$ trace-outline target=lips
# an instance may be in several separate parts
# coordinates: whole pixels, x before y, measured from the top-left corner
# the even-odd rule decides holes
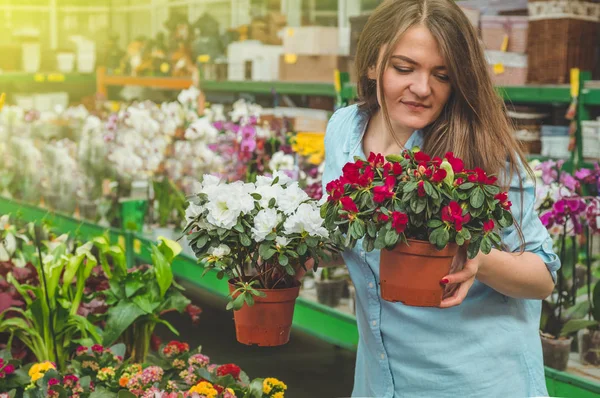
[[[427,106],[421,103],[408,101],[402,101],[402,103],[411,107],[426,109],[431,107],[429,106]]]

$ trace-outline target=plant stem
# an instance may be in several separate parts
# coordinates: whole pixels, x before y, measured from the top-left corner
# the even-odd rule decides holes
[[[54,328],[54,312],[50,302],[48,291],[48,287],[43,263],[43,259],[41,249],[41,244],[40,240],[38,227],[34,227],[36,242],[37,249],[39,260],[40,272],[42,277],[43,289],[44,291],[46,304],[48,308],[49,314],[48,331],[49,329],[52,340],[50,341],[46,341],[46,345],[51,344],[48,354],[53,350],[54,357],[54,361],[58,361],[58,354],[56,344],[56,338]]]

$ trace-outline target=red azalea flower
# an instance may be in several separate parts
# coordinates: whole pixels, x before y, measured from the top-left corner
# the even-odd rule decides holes
[[[388,176],[392,170],[392,163],[388,162],[383,165],[383,172],[384,176]]]
[[[393,174],[397,176],[402,174],[403,169],[401,164],[399,163],[393,163],[392,168]]]
[[[468,213],[463,216],[463,209],[456,201],[452,201],[450,204],[442,209],[442,221],[454,224],[455,230],[457,231],[461,231],[464,223],[468,222],[470,220],[470,216]]]
[[[91,347],[92,352],[101,353],[104,351],[104,347],[103,346],[99,344],[96,344]]]
[[[233,379],[239,380],[240,373],[241,371],[240,367],[234,364],[224,364],[226,365],[222,365],[217,368],[217,376],[222,377],[227,375],[231,375],[235,378]]]
[[[216,384],[213,384],[213,388],[216,390],[218,395],[222,393],[224,391],[224,387],[221,386]]]
[[[354,163],[348,163],[342,168],[343,173],[343,177],[351,184],[357,184],[364,164],[365,163],[360,160]]]
[[[426,168],[422,174],[424,174],[427,178],[431,178],[433,175],[433,170],[430,168]],[[419,168],[425,166],[420,165]]]
[[[494,229],[495,225],[494,221],[491,219],[483,223],[483,231],[487,233],[488,232],[492,231]]]
[[[430,156],[426,154],[423,152],[420,151],[415,153],[414,157],[417,163],[428,162],[431,160]]]
[[[380,154],[376,154],[372,152],[371,152],[368,158],[368,163],[374,168],[382,167],[385,161],[384,155]]]
[[[432,160],[432,164],[436,166],[436,167],[440,167],[441,163],[442,163],[442,159],[438,157],[434,157]]]
[[[363,173],[362,173],[358,179],[358,185],[361,187],[367,187],[371,185],[375,177],[374,171],[372,167],[368,166],[367,166]]]
[[[408,223],[408,218],[407,214],[400,212],[394,211],[392,214],[392,226],[396,231],[396,232],[400,234],[400,233],[404,232]]]
[[[497,181],[497,177],[493,176],[492,177],[488,177],[486,181],[486,184],[492,185],[496,183]]]
[[[495,200],[496,198],[500,203],[501,207],[505,209],[506,210],[510,210],[512,204],[509,200],[508,202],[508,195],[506,192],[502,192],[494,196]]]
[[[474,170],[477,174],[477,182],[482,183],[486,183],[488,179],[486,172],[482,169],[478,167],[477,166]]]
[[[426,196],[426,192],[424,186],[424,181],[419,181],[418,184],[418,192],[417,192],[419,197],[423,197]]]
[[[442,169],[437,169],[434,173],[432,179],[433,182],[437,183],[441,182],[446,178],[447,174],[446,170]]]
[[[13,365],[12,364],[8,364],[3,368],[3,372],[7,375],[11,375],[10,374],[14,373],[15,369]]]
[[[358,209],[357,206],[351,197],[347,196],[340,199],[340,200],[343,210],[344,210],[350,213],[358,213]]]
[[[454,181],[454,186],[459,186],[463,184],[464,183],[464,179],[460,177],[458,178]]]
[[[378,210],[375,216],[376,222],[384,222],[384,223],[389,221],[389,216],[386,215],[382,213]]]
[[[388,199],[392,198],[394,195],[395,177],[391,176],[387,176],[385,179],[385,186],[377,186],[373,188],[374,195],[373,199],[375,203],[381,203]]]
[[[477,182],[478,178],[477,174],[469,174],[467,178],[468,182],[472,182],[473,183]]]
[[[452,152],[448,152],[445,156],[446,160],[449,162],[452,167],[454,174],[459,173],[463,171],[464,169],[464,162],[460,159],[455,157],[453,153]]]
[[[342,197],[344,193],[344,185],[341,179],[337,179],[332,181],[327,184],[326,189],[327,192],[329,196],[327,201],[339,201]]]

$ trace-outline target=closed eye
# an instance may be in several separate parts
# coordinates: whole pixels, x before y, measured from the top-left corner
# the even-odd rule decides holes
[[[435,76],[440,80],[444,82],[448,82],[449,80],[449,76],[441,74],[439,74]]]
[[[394,66],[394,70],[395,68],[398,72],[403,73],[408,73],[412,72],[412,69],[408,68],[405,68]]]

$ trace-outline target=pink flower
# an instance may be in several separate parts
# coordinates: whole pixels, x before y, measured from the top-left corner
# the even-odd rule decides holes
[[[92,352],[101,353],[104,351],[104,347],[103,346],[99,344],[96,344],[91,347]]]
[[[59,380],[55,378],[50,378],[48,382],[48,386],[53,386],[59,384],[60,382]]]
[[[13,365],[12,364],[8,364],[1,370],[7,375],[9,375],[14,373],[15,369]]]

